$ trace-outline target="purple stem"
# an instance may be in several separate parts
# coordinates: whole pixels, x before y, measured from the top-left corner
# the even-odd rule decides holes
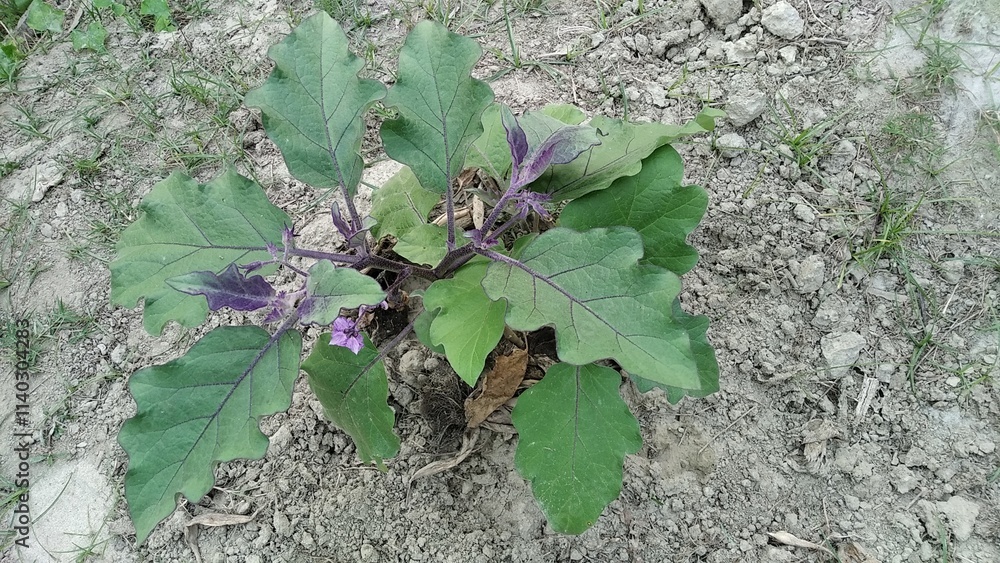
[[[450,185],[446,192],[446,202],[447,228],[448,232],[447,239],[447,250],[450,252],[456,250],[455,242],[456,238],[455,229],[454,206],[452,192]]]
[[[330,260],[331,262],[347,264],[355,264],[362,260],[362,257],[355,255],[335,253],[296,248],[288,248],[286,251],[288,255],[310,258]]]

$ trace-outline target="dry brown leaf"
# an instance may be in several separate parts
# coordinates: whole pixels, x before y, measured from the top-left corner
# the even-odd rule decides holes
[[[494,411],[513,397],[527,370],[528,355],[526,350],[516,349],[509,355],[498,357],[493,369],[484,376],[481,393],[477,396],[468,398],[465,403],[465,411],[468,422],[468,427],[473,428],[478,426]]]
[[[476,229],[480,229],[483,227],[485,219],[485,207],[483,201],[477,196],[473,196],[472,203],[472,212],[473,224]]]
[[[454,456],[450,458],[433,462],[421,468],[413,473],[410,478],[411,483],[416,480],[449,470],[457,466],[470,455],[477,441],[480,432],[478,428],[467,429],[463,435],[462,444],[458,453]]]
[[[768,534],[771,538],[780,543],[786,545],[821,551],[831,556],[836,556],[833,552],[824,546],[798,538],[792,534],[785,531],[780,531],[776,532],[769,532]]]

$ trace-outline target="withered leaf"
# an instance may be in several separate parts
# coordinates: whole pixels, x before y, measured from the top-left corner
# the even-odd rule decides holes
[[[476,427],[498,408],[509,400],[513,396],[525,375],[527,367],[528,355],[526,350],[515,349],[510,355],[498,357],[492,370],[486,374],[481,383],[482,387],[478,396],[471,397],[465,401],[465,410],[469,428]]]

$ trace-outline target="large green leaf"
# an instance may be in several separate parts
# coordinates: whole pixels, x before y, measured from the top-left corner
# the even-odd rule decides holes
[[[140,206],[141,217],[123,232],[117,247],[117,257],[111,264],[111,301],[122,306],[133,307],[144,297],[143,325],[153,336],[159,335],[167,322],[173,320],[188,328],[204,321],[208,309],[204,296],[183,294],[169,286],[165,280],[198,271],[207,271],[220,274],[232,263],[244,264],[271,258],[264,248],[267,243],[281,244],[283,230],[292,224],[287,215],[269,202],[262,188],[230,169],[207,184],[201,185],[183,173],[176,172],[154,186]],[[266,276],[274,268],[265,268],[257,272]]]
[[[211,489],[214,481],[213,470],[218,463],[240,458],[258,459],[267,451],[268,439],[257,427],[261,417],[283,411],[289,407],[294,380],[297,376],[301,351],[301,336],[295,331],[286,331],[274,336],[257,327],[219,327],[208,333],[183,356],[165,364],[144,369],[131,376],[128,386],[137,405],[137,414],[124,424],[119,434],[119,442],[130,458],[125,480],[125,494],[139,543],[143,542],[155,525],[174,511],[179,493],[195,503]]]
[[[335,267],[331,262],[323,260],[313,265],[309,271],[309,277],[306,283],[306,295],[297,309],[302,323],[309,324],[329,325],[339,316],[341,309],[351,309],[364,305],[375,305],[385,299],[385,294],[378,282],[374,279],[348,267]]]
[[[320,401],[328,418],[354,440],[359,456],[364,463],[374,463],[382,467],[384,459],[395,456],[399,449],[400,441],[393,431],[394,413],[387,404],[388,388],[385,368],[369,338],[365,336],[365,345],[356,356],[346,347],[330,345],[330,333],[321,335],[308,359],[302,365],[302,369],[307,372],[309,385]]]
[[[447,231],[445,227],[434,224],[422,224],[408,230],[399,236],[393,250],[402,257],[416,264],[425,264],[434,267],[442,260],[447,253]]]
[[[580,231],[592,228],[622,225],[636,229],[642,236],[645,253],[640,263],[654,264],[680,275],[692,269],[698,260],[698,252],[685,242],[685,237],[697,227],[707,207],[708,197],[704,190],[696,186],[682,186],[683,163],[679,154],[670,145],[659,148],[643,161],[641,171],[636,175],[619,178],[607,189],[590,193],[569,203],[560,214],[560,225]]]
[[[640,391],[646,392],[656,387],[662,388],[666,392],[668,401],[675,404],[684,396],[703,397],[719,391],[719,370],[714,349],[707,339],[707,331],[709,324],[708,316],[690,316],[682,310],[679,299],[675,299],[673,306],[673,317],[688,333],[694,358],[697,365],[701,384],[698,389],[684,389],[661,384],[633,375],[631,376]]]
[[[404,167],[373,193],[371,215],[378,221],[372,229],[372,234],[377,238],[390,235],[400,238],[414,228],[427,223],[428,214],[441,199],[440,194],[424,189],[408,167]]]
[[[25,16],[25,22],[27,26],[36,31],[41,32],[47,31],[54,34],[59,34],[62,30],[62,24],[65,16],[65,12],[54,8],[42,0],[34,0],[28,7]]]
[[[477,41],[452,33],[439,23],[423,20],[410,32],[400,53],[397,80],[385,98],[385,105],[398,109],[399,118],[382,123],[381,134],[385,150],[390,157],[409,166],[423,187],[438,193],[446,192],[463,167],[469,146],[482,132],[481,114],[493,99],[493,93],[486,83],[472,78],[470,73],[482,53]]]
[[[430,325],[429,335],[432,345],[443,345],[449,362],[458,375],[471,386],[475,385],[484,367],[487,356],[495,348],[503,334],[506,305],[503,301],[493,301],[485,293],[481,285],[488,265],[485,260],[467,264],[458,270],[453,278],[436,281],[428,287],[423,298],[425,309],[436,312]]]
[[[322,10],[303,22],[280,43],[270,48],[269,56],[275,63],[274,71],[262,86],[247,93],[244,101],[247,106],[261,109],[265,128],[268,135],[280,148],[289,170],[299,180],[316,187],[343,187],[353,196],[360,180],[364,164],[359,152],[364,132],[363,115],[370,106],[385,95],[385,87],[378,81],[359,79],[357,75],[365,63],[348,50],[348,39],[338,24]]]
[[[531,331],[547,325],[555,327],[558,356],[562,361],[583,366],[599,359],[612,358],[629,372],[662,384],[689,389],[700,389],[701,383],[687,331],[672,319],[671,304],[681,289],[677,275],[658,267],[637,264],[643,253],[640,235],[629,227],[594,229],[581,233],[564,228],[553,229],[539,236],[524,248],[517,260],[496,255],[482,284],[490,299],[506,299],[508,303],[506,322],[512,329]]]
[[[638,422],[619,395],[621,376],[612,369],[591,364],[580,366],[559,363],[549,368],[544,378],[521,395],[512,413],[513,422],[519,434],[515,463],[518,470],[532,485],[532,490],[542,507],[553,529],[561,533],[578,534],[588,530],[608,504],[617,498],[622,486],[624,457],[639,450],[642,444]]]
[[[641,162],[657,148],[685,136],[710,131],[714,126],[714,118],[724,114],[718,110],[707,108],[692,121],[682,126],[654,123],[634,124],[597,115],[587,124],[598,129],[604,134],[599,145],[582,154],[570,163],[553,166],[529,187],[534,191],[550,194],[555,201],[575,199],[591,192],[605,189],[618,178],[637,174],[642,166]]]

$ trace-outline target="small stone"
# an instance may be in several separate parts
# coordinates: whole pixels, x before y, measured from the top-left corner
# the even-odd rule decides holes
[[[273,518],[274,531],[281,536],[286,537],[291,537],[293,530],[291,523],[286,515],[280,511],[275,511]]]
[[[945,280],[950,283],[957,283],[961,280],[964,270],[964,262],[961,260],[949,260],[941,263],[941,273]]]
[[[804,294],[814,293],[820,289],[825,279],[825,265],[822,256],[818,255],[811,255],[804,260],[799,266],[796,278],[796,282],[799,293]]]
[[[680,30],[676,30],[663,33],[660,35],[660,39],[665,42],[667,47],[678,45],[686,41],[689,35],[689,30],[685,29]]]
[[[731,159],[737,157],[750,146],[744,137],[736,133],[728,133],[721,136],[717,139],[715,144],[720,153],[724,158]]]
[[[602,32],[598,32],[591,35],[590,38],[591,44],[591,48],[595,48],[599,46],[606,40],[606,36]]]
[[[726,108],[727,117],[734,126],[741,127],[748,124],[758,118],[766,108],[767,98],[763,92],[755,90],[742,92],[731,97],[728,101]]]
[[[907,467],[928,466],[928,454],[921,448],[916,446],[909,449],[903,457],[902,461]]]
[[[789,45],[778,50],[779,55],[785,63],[785,64],[790,65],[795,63],[797,56],[797,47]]]
[[[53,228],[49,223],[44,223],[39,226],[39,234],[46,238],[52,238],[54,234]]]
[[[124,362],[125,355],[126,349],[125,345],[120,343],[110,352],[110,359],[112,363],[116,366],[121,366]]]
[[[360,559],[363,561],[375,561],[377,557],[377,551],[372,545],[365,543],[360,548]]]
[[[835,378],[845,375],[857,360],[866,343],[865,338],[856,332],[839,332],[825,335],[821,339],[821,348],[823,356],[826,359],[830,376]]]
[[[56,217],[62,218],[66,216],[68,212],[68,205],[64,202],[59,202],[56,206],[54,213]]]
[[[287,426],[283,425],[275,432],[270,437],[268,450],[270,454],[276,454],[287,448],[292,438],[291,432]]]
[[[781,1],[763,10],[761,20],[761,24],[771,33],[785,39],[793,39],[801,35],[804,29],[804,22],[796,9],[787,2]]]
[[[70,193],[70,200],[74,203],[78,204],[83,202],[84,196],[84,191],[79,189],[73,189]]]
[[[65,171],[56,161],[49,161],[32,166],[11,177],[10,184],[15,187],[8,193],[8,199],[22,201],[30,195],[31,202],[36,203],[42,200],[44,196],[50,188],[60,183],[64,177]]]
[[[741,16],[743,3],[742,0],[700,0],[706,12],[717,28],[723,28],[729,24],[734,22]]]
[[[858,497],[851,495],[845,495],[845,502],[848,509],[852,511],[856,511],[860,509],[860,500]]]
[[[944,514],[957,540],[962,541],[968,540],[972,535],[975,521],[979,514],[980,509],[978,504],[958,495],[955,495],[945,502],[936,502],[937,509],[940,513]]]
[[[948,377],[945,381],[946,385],[953,388],[957,388],[961,382],[960,378],[956,376],[951,376],[953,377]]]
[[[812,210],[808,205],[800,203],[796,205],[793,211],[794,214],[797,218],[806,223],[811,223],[815,221],[815,216]]]
[[[704,23],[700,20],[694,20],[690,23],[689,34],[691,37],[695,37],[705,31],[706,27]]]
[[[663,108],[667,106],[666,90],[658,84],[654,83],[646,87],[646,89],[650,96],[652,104],[656,107]]]

